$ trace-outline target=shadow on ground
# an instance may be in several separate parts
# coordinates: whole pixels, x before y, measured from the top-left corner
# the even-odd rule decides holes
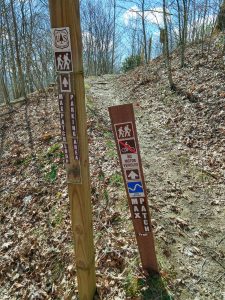
[[[173,297],[168,291],[166,286],[167,286],[165,279],[164,279],[159,275],[151,275],[151,276],[141,279],[140,280],[140,285],[142,285],[141,294],[141,299],[148,300],[171,300],[175,299]]]

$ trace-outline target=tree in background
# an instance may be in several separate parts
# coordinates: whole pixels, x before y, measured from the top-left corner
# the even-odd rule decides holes
[[[216,23],[216,30],[225,33],[225,0],[223,0],[223,1],[220,7],[217,18]],[[225,53],[225,37],[223,37],[223,50],[222,52],[224,56]]]
[[[146,65],[149,59],[149,53],[152,51],[149,51],[149,46],[152,46],[151,40],[151,36],[148,37],[148,32],[146,23],[147,14],[148,10],[147,5],[150,5],[149,1],[143,0],[134,0],[130,1],[126,0],[121,0],[120,2],[121,4],[129,2],[130,3],[135,5],[128,10],[128,14],[132,15],[131,20],[131,24],[130,29],[134,31],[134,27],[137,33],[137,29],[141,35],[141,40],[139,37],[139,46],[141,41],[141,51],[143,52],[144,62]],[[134,46],[133,44],[132,47],[132,51],[133,53]],[[139,23],[140,21],[140,25],[139,27]],[[134,26],[133,28],[133,24],[135,24]]]
[[[142,60],[141,56],[139,55],[132,55],[128,57],[123,61],[122,66],[122,71],[125,72],[126,72],[135,68],[141,64]]]
[[[48,86],[54,77],[54,66],[53,62],[49,16],[48,11],[46,11],[46,1],[41,1],[29,0],[25,1],[7,0],[0,0],[0,23],[1,43],[0,60],[1,78],[0,82],[1,94],[3,94],[3,100],[10,99],[16,99],[34,91]]]
[[[185,50],[187,41],[188,23],[189,10],[190,4],[190,0],[176,0],[177,8],[178,19],[179,37],[180,56],[181,58],[181,67],[184,67],[185,54]]]
[[[116,34],[116,4],[115,0],[110,0],[106,1],[100,0],[87,0],[82,3],[82,8],[81,12],[82,18],[83,42],[84,58],[84,67],[86,75],[94,75],[110,73],[113,71],[115,62]]]
[[[224,33],[225,29],[225,0],[223,0],[222,4],[221,4],[217,18],[216,29],[219,31],[223,31]]]
[[[84,67],[86,75],[96,75],[116,72],[125,57],[140,57],[146,64],[151,59],[162,54],[162,45],[167,67],[170,67],[170,54],[175,48],[180,50],[180,66],[185,68],[185,49],[189,43],[201,43],[202,55],[206,45],[209,50],[215,28],[219,31],[225,31],[225,0],[169,0],[165,1],[135,0],[81,0],[81,10],[83,34],[83,47]],[[28,0],[24,1],[12,0],[0,0],[0,84],[0,102],[6,102],[26,95],[36,90],[43,89],[49,85],[55,78],[50,26],[47,0]],[[167,30],[161,46],[159,42],[158,36],[160,28]],[[127,15],[127,22],[124,21]]]
[[[167,70],[168,74],[168,78],[170,87],[171,90],[175,90],[175,85],[173,81],[171,65],[169,47],[169,38],[168,33],[167,16],[168,16],[166,4],[166,0],[163,0],[163,12],[164,28],[162,32],[162,37],[164,49],[164,53],[165,63]]]

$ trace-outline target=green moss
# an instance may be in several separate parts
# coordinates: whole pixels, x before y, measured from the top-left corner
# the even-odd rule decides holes
[[[57,175],[58,167],[56,164],[52,164],[51,167],[50,173],[49,171],[45,176],[45,179],[48,181],[53,182],[57,179]]]
[[[140,285],[139,279],[135,273],[133,272],[136,270],[137,270],[139,264],[139,260],[137,256],[130,261],[129,262],[129,266],[127,269],[127,275],[125,280],[125,284],[124,286],[127,298],[128,297],[134,297],[139,296],[141,291],[140,290],[141,286]]]
[[[63,223],[64,217],[64,215],[62,211],[55,210],[54,207],[51,212],[51,218],[50,216],[51,221],[50,221],[52,226],[55,227],[59,226]]]
[[[117,158],[117,152],[114,150],[110,150],[106,152],[106,155],[110,158]]]
[[[57,143],[53,145],[48,148],[46,155],[47,159],[51,160],[53,158],[62,158],[64,155],[61,149],[61,145]]]
[[[110,184],[114,185],[115,186],[119,187],[123,185],[123,178],[121,174],[116,173],[112,175],[111,174],[110,180]]]
[[[140,280],[140,286],[142,286],[142,290],[141,295],[142,295],[142,299],[151,300],[159,299],[162,300],[172,300],[174,299],[172,295],[166,288],[167,284],[166,280],[162,277],[158,275],[152,275],[148,277],[148,278]]]
[[[32,160],[32,156],[28,156],[24,158],[16,158],[14,162],[14,165],[16,166],[25,165],[23,166],[28,166]]]
[[[126,291],[126,296],[128,297],[132,297],[139,296],[140,294],[140,284],[138,278],[132,275],[133,274],[128,274],[127,278],[126,279],[125,287]]]
[[[154,300],[158,299],[163,300],[174,300],[172,293],[168,290],[168,285],[175,277],[174,273],[164,272],[164,276],[157,274],[152,274],[147,277],[143,276],[137,276],[138,271],[139,267],[139,258],[138,256],[132,260],[134,261],[129,262],[129,267],[127,270],[127,276],[125,282],[125,291],[127,297],[138,297],[138,299],[149,300]],[[164,262],[161,262],[160,265],[164,264]]]

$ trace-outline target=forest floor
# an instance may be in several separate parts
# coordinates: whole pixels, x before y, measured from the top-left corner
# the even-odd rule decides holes
[[[97,282],[99,294],[102,300],[137,299],[154,300],[158,299],[199,300],[209,299],[222,300],[225,289],[225,239],[224,132],[224,100],[225,96],[224,79],[224,69],[217,51],[213,51],[208,63],[197,49],[189,49],[187,66],[183,70],[178,68],[178,60],[174,59],[173,73],[175,82],[179,87],[179,93],[171,92],[168,87],[165,69],[162,62],[156,60],[146,67],[141,67],[125,75],[91,77],[86,80],[89,146],[91,175],[94,233],[95,237]],[[0,298],[4,300],[25,299],[77,299],[77,286],[66,179],[61,148],[59,127],[57,94],[52,88],[46,94],[36,93],[30,96],[27,104],[15,104],[13,113],[1,116],[0,133],[0,161],[1,165],[0,200],[1,243],[0,248]],[[146,277],[141,270],[139,257],[114,141],[110,124],[107,108],[112,105],[133,103],[151,214],[156,247],[161,277]]]

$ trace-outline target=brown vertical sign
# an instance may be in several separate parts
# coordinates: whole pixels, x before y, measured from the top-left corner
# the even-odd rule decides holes
[[[73,65],[72,52],[70,31],[70,27],[58,27],[56,28],[52,28],[52,42],[54,51],[55,63],[56,70],[58,74],[59,90],[59,110],[60,116],[61,132],[63,147],[62,147],[64,154],[64,161],[67,171],[67,179],[68,183],[78,184],[82,183],[80,168],[79,149],[77,129],[76,102],[75,95],[75,90],[71,91],[71,78],[73,74]]]
[[[114,136],[116,141],[117,149],[121,166],[130,209],[141,259],[143,269],[149,271],[158,272],[158,268],[155,250],[154,241],[149,210],[148,206],[146,190],[139,148],[134,113],[132,104],[126,104],[124,105],[115,106],[109,108],[109,111],[113,129]]]

